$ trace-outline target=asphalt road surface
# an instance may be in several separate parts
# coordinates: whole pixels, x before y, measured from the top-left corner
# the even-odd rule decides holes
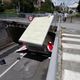
[[[6,64],[2,65],[0,65],[0,80],[46,80],[46,76],[48,68],[49,62],[51,60],[47,59],[46,59],[43,61],[42,62],[34,60],[27,58],[23,58],[16,64],[10,69],[8,69],[11,65],[12,67],[12,64],[18,59],[16,58],[20,56],[18,52],[17,54],[15,51],[13,52],[7,56],[5,57],[4,58],[6,62]]]
[[[46,77],[49,65],[50,60],[48,59],[44,59],[44,60],[40,62],[41,61],[32,60],[34,59],[25,58],[25,57],[20,60],[21,61],[16,62],[18,57],[20,56],[19,53],[16,53],[14,48],[14,51],[12,48],[12,53],[10,50],[10,54],[4,57],[4,58],[6,62],[6,64],[2,65],[0,65],[0,80],[46,80]],[[11,67],[12,66],[14,67]]]

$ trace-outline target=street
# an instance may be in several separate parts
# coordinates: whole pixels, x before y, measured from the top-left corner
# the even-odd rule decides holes
[[[0,65],[0,80],[46,80],[46,77],[49,65],[50,59],[47,59],[49,58],[42,60],[44,61],[39,61],[31,59],[25,57],[23,58],[19,61],[17,58],[20,57],[20,53],[16,53],[15,51],[19,48],[19,46],[20,45],[14,44],[18,46],[13,46],[16,47],[11,49],[10,47],[8,50],[6,49],[7,50],[3,49],[0,53],[1,55],[3,51],[4,53],[2,54],[6,53],[4,54],[9,54],[7,55],[2,57],[2,59],[4,59],[6,63],[7,64]]]
[[[45,80],[46,78],[47,71],[48,69],[49,59],[47,59],[42,62],[36,61],[31,59],[25,58],[22,59],[15,65],[2,76],[1,76],[5,71],[5,70],[11,66],[17,59],[18,56],[19,58],[19,53],[12,52],[12,53],[4,58],[6,62],[6,64],[2,65],[0,65],[0,80],[27,80],[25,79],[32,80]]]

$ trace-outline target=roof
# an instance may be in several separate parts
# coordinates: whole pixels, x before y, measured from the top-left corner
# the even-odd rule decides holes
[[[53,16],[47,16],[43,17],[35,17],[28,27],[27,28],[22,35],[19,40],[20,41],[33,44],[42,45],[43,45],[43,43],[47,34],[50,27],[51,23],[53,19]]]

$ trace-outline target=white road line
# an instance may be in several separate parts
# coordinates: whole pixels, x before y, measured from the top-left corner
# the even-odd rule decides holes
[[[79,62],[80,64],[80,55],[75,54],[71,53],[63,52],[63,60],[70,61]]]
[[[0,78],[4,75],[15,65],[20,61],[18,60],[16,61],[8,68],[1,74],[0,73]]]
[[[67,41],[71,41],[80,42],[80,39],[72,38],[63,37],[62,40]]]
[[[72,34],[62,33],[63,36],[67,36],[74,37],[79,37],[80,39],[80,35],[74,34]]]
[[[62,44],[63,48],[67,48],[70,49],[68,48],[73,49],[80,50],[80,45],[73,44],[63,43]]]
[[[80,80],[80,73],[68,70],[65,69],[63,73],[64,73],[63,76],[63,80]]]
[[[23,54],[20,58],[22,58],[19,60],[17,60],[9,67],[1,74],[0,73],[0,78],[6,74],[9,70],[17,64],[27,53]]]

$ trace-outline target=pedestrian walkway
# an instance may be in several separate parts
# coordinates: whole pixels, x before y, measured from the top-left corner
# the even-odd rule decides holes
[[[69,25],[67,30],[67,28],[64,29],[66,30],[63,30],[62,35],[62,45],[63,49],[62,53],[63,51],[62,60],[62,80],[80,80],[80,36],[78,32],[78,35],[76,30],[78,29],[71,30],[73,29],[69,28]]]

